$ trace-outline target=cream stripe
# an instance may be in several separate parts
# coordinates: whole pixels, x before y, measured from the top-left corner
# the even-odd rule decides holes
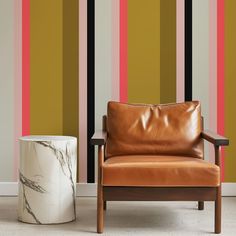
[[[214,130],[212,131],[217,131],[217,0],[209,0],[209,122],[209,129]],[[209,156],[211,162],[214,162],[214,147],[210,144],[209,153],[210,151]]]
[[[14,74],[15,80],[14,86],[15,102],[15,112],[14,117],[15,121],[14,130],[14,164],[13,169],[14,179],[16,182],[18,178],[18,174],[19,152],[19,146],[18,139],[22,134],[22,2],[23,1],[19,0],[18,1],[14,1],[14,8],[15,12],[14,13],[15,18],[13,19],[15,20],[14,25],[14,30],[15,36],[14,34],[15,43],[14,41],[15,47],[14,51],[15,67],[15,76]]]
[[[193,99],[201,101],[202,107],[202,114],[204,117],[204,127],[209,129],[209,0],[193,0]],[[207,159],[209,158],[208,143],[205,146],[205,158]]]
[[[107,102],[111,99],[112,77],[112,0],[102,0],[100,1],[95,1],[95,130],[102,128],[102,115],[106,114],[107,108]],[[97,159],[95,154],[95,173],[97,170]],[[96,178],[97,176],[96,172],[95,174]]]
[[[112,5],[110,0],[104,0],[100,1],[95,1],[95,129],[98,129],[102,127],[102,116],[106,113],[107,105],[106,103],[111,99],[112,77],[112,16]]]
[[[0,0],[0,65],[0,110],[1,112],[0,119],[0,179],[2,181],[12,181],[14,176],[13,171],[14,161],[13,157],[14,157],[15,136],[14,129],[14,107],[15,103],[14,92],[14,81],[15,83],[14,74],[14,53],[15,55],[14,46],[14,0],[8,0],[6,1]]]

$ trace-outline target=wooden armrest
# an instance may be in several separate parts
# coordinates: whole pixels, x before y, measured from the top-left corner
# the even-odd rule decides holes
[[[100,130],[98,131],[96,131],[92,137],[90,141],[90,144],[93,145],[105,145],[107,138],[107,132]]]
[[[213,132],[209,130],[203,130],[201,134],[202,138],[210,142],[216,146],[225,146],[229,145],[229,139],[226,138]]]

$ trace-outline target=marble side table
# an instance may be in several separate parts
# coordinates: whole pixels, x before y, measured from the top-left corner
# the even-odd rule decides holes
[[[20,143],[20,156],[19,179],[18,212],[18,220],[24,222],[38,224],[53,224],[69,222],[75,220],[76,216],[75,202],[76,184],[77,154],[77,138],[68,136],[24,136],[19,139]]]

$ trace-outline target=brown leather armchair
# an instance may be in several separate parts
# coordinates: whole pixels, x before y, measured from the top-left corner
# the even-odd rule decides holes
[[[229,144],[229,140],[210,131],[203,131],[203,121],[201,114],[200,103],[196,101],[182,103],[162,105],[125,104],[116,102],[108,102],[108,115],[103,117],[103,130],[95,133],[91,140],[91,145],[98,145],[98,175],[97,220],[97,233],[103,233],[103,212],[106,208],[106,201],[138,201],[147,200],[168,201],[198,201],[198,209],[203,211],[204,205],[204,201],[215,201],[215,233],[221,233],[221,191],[220,168],[220,146],[224,146]],[[213,144],[215,148],[215,164],[204,161],[203,138]]]

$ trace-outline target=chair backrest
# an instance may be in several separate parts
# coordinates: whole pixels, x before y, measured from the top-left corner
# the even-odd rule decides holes
[[[162,105],[127,104],[116,102],[109,102],[108,105],[106,127],[108,133],[108,137],[106,147],[106,156],[107,158],[120,155],[176,155],[187,156],[197,158],[203,158],[203,142],[201,136],[202,127],[200,103],[197,101]]]

